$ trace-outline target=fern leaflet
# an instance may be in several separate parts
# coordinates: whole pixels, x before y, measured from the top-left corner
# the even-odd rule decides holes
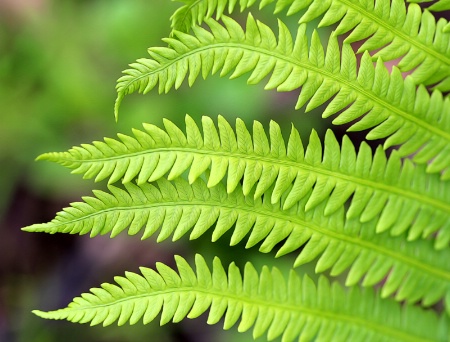
[[[202,256],[195,255],[196,272],[179,256],[175,256],[178,272],[161,263],[156,264],[156,270],[140,267],[141,275],[129,272],[123,277],[114,277],[118,285],[103,283],[100,288],[92,288],[90,292],[74,299],[67,308],[49,312],[33,311],[39,316],[51,319],[66,319],[73,322],[109,325],[116,321],[120,326],[128,322],[133,325],[141,319],[146,323],[153,321],[161,311],[160,325],[171,321],[178,322],[186,318],[196,318],[208,310],[208,324],[216,324],[224,316],[224,329],[230,329],[241,318],[237,330],[243,332],[253,328],[253,338],[267,334],[268,341],[280,336],[286,341],[300,340],[304,341],[321,340],[346,341],[350,340],[415,341],[419,342],[444,340],[448,335],[443,317],[440,321],[434,314],[412,306],[401,307],[398,303],[378,297],[369,289],[350,288],[347,292],[337,283],[331,283],[324,277],[320,277],[316,285],[307,275],[300,277],[292,270],[287,280],[277,268],[263,267],[260,275],[250,263],[246,264],[243,275],[234,263],[230,264],[227,273],[218,258],[214,259],[211,271]]]

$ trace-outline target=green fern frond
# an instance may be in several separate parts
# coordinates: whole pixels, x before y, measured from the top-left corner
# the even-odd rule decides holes
[[[321,202],[326,201],[325,214],[330,215],[342,206],[352,196],[347,218],[358,217],[363,223],[378,218],[377,232],[391,230],[392,235],[398,235],[409,229],[408,239],[412,240],[438,233],[435,242],[438,249],[447,248],[450,240],[450,182],[441,182],[438,175],[426,173],[423,166],[414,166],[410,160],[401,161],[394,152],[388,160],[382,148],[378,148],[373,156],[369,146],[363,142],[358,153],[349,139],[345,136],[340,147],[331,130],[325,136],[324,151],[316,132],[311,133],[309,144],[305,150],[298,132],[293,126],[286,146],[279,126],[271,121],[269,132],[270,143],[262,125],[255,120],[253,127],[253,138],[241,120],[236,120],[236,133],[225,119],[219,115],[218,130],[211,119],[207,117],[202,118],[203,134],[190,116],[186,116],[186,135],[168,119],[164,121],[166,131],[149,124],[143,125],[146,131],[134,130],[135,138],[120,134],[121,141],[105,138],[105,142],[96,142],[73,148],[67,152],[44,154],[38,158],[56,162],[73,169],[73,173],[83,173],[85,178],[94,178],[98,181],[109,177],[110,184],[121,180],[124,184],[137,178],[138,184],[155,181],[167,174],[170,181],[189,170],[188,179],[192,183],[209,168],[208,188],[227,178],[227,189],[230,194],[242,181],[244,194],[249,194],[254,188],[254,198],[260,197],[274,184],[274,190],[270,198],[272,203],[278,202],[286,189],[293,186],[284,204],[284,209],[288,209],[301,199],[307,197],[306,210],[312,209]]]
[[[33,311],[36,315],[49,319],[65,319],[72,322],[109,325],[117,321],[119,326],[127,323],[134,324],[141,320],[146,324],[154,320],[161,313],[160,324],[196,318],[209,310],[207,324],[216,324],[223,318],[223,329],[230,329],[240,320],[236,329],[241,333],[253,328],[253,337],[257,338],[266,334],[269,341],[281,336],[283,341],[316,341],[358,341],[369,340],[398,342],[403,341],[444,341],[448,336],[445,318],[440,319],[434,314],[412,306],[402,306],[390,300],[381,299],[370,289],[351,288],[347,291],[336,283],[331,283],[324,277],[320,277],[316,285],[307,275],[300,277],[292,270],[287,280],[277,268],[263,267],[259,275],[250,262],[245,265],[243,275],[234,263],[230,264],[227,273],[218,258],[214,258],[212,270],[210,270],[202,256],[195,255],[196,272],[182,257],[175,256],[178,272],[161,263],[156,264],[156,270],[140,267],[141,275],[127,271],[124,277],[114,277],[117,285],[105,283],[74,299],[67,308],[49,312]]]
[[[207,324],[223,323],[224,330],[236,326],[239,333],[252,330],[254,339],[264,336],[283,341],[450,341],[450,95],[450,22],[435,18],[431,12],[450,10],[450,0],[172,0],[184,3],[171,17],[173,30],[164,47],[149,48],[149,58],[137,59],[117,82],[116,117],[123,98],[132,92],[146,93],[157,87],[160,94],[215,74],[236,78],[247,74],[249,85],[266,81],[265,89],[299,92],[295,108],[313,109],[324,105],[323,118],[333,116],[333,124],[349,124],[348,131],[367,131],[366,139],[384,139],[384,144],[373,150],[363,141],[358,151],[346,135],[340,143],[330,129],[322,141],[313,129],[306,147],[294,126],[286,143],[279,125],[272,121],[267,132],[260,122],[254,121],[251,133],[240,118],[233,127],[220,115],[217,122],[204,116],[199,126],[187,115],[185,129],[164,118],[164,129],[147,123],[142,130],[133,130],[133,137],[118,133],[118,139],[107,138],[60,153],[45,153],[36,159],[56,162],[89,179],[108,180],[108,191],[96,190],[56,214],[52,221],[21,228],[28,232],[64,233],[97,236],[126,234],[160,241],[211,237],[211,241],[228,238],[230,247],[237,244],[279,257],[293,257],[289,275],[264,265],[259,273],[250,262],[241,271],[233,262],[225,269],[217,256],[210,267],[201,255],[195,255],[195,268],[180,256],[175,256],[176,269],[159,262],[154,269],[141,267],[139,274],[129,272],[74,299],[66,308],[47,312],[33,310],[38,317],[99,325],[149,323],[160,317],[161,325],[207,314]],[[278,32],[248,15],[245,28],[224,13],[274,5],[274,12],[300,17],[295,38],[279,18]],[[325,49],[316,29],[308,39],[306,26],[317,19],[318,27],[334,27]],[[317,283],[307,275],[300,277],[293,268],[308,264],[315,269]],[[351,43],[362,41],[356,54]],[[388,72],[386,60],[396,65]],[[329,278],[339,277],[339,283],[330,283]],[[385,150],[395,147],[388,157]]]
[[[186,78],[191,86],[200,73],[204,78],[219,71],[222,77],[233,71],[230,77],[235,78],[252,70],[248,83],[256,84],[272,73],[265,89],[277,88],[280,92],[302,88],[295,108],[300,108],[309,101],[306,110],[311,110],[331,99],[322,116],[327,117],[339,113],[332,123],[344,124],[360,119],[350,127],[350,131],[371,129],[366,138],[375,139],[387,138],[384,148],[403,144],[399,150],[402,157],[416,153],[413,158],[416,163],[427,164],[427,172],[442,172],[443,180],[450,179],[450,100],[437,91],[430,96],[425,87],[420,86],[417,90],[409,77],[404,80],[400,72],[395,67],[391,76],[381,61],[374,66],[368,53],[363,54],[358,74],[356,58],[350,45],[344,44],[341,57],[336,37],[331,37],[325,54],[318,35],[314,33],[309,50],[304,26],[301,27],[294,42],[286,26],[280,22],[278,42],[270,28],[248,16],[246,33],[237,22],[224,16],[225,27],[211,19],[207,21],[213,33],[201,28],[194,28],[195,36],[174,32],[178,39],[164,39],[172,47],[148,49],[152,59],[140,59],[118,80],[117,89],[116,114],[124,95],[137,91],[145,94],[158,85],[159,92],[167,92],[173,87],[178,88]]]
[[[306,23],[318,17],[323,16],[318,26],[327,26],[339,23],[336,30],[336,34],[340,35],[351,32],[346,39],[348,43],[366,39],[358,52],[379,50],[374,57],[380,56],[385,60],[392,60],[402,57],[399,67],[402,72],[413,70],[413,78],[416,84],[424,83],[428,85],[439,83],[436,88],[446,91],[450,91],[450,36],[442,30],[448,23],[446,19],[441,19],[436,23],[435,19],[426,9],[423,13],[418,4],[410,4],[407,9],[403,0],[380,0],[375,1],[371,0],[262,0],[258,7],[262,8],[271,3],[276,1],[275,14],[287,9],[287,14],[291,15],[306,9],[299,22]],[[190,0],[172,16],[172,25],[174,29],[186,32],[196,25],[206,21],[214,15],[217,19],[222,18],[227,4],[229,13],[234,11],[238,1],[218,0]],[[257,0],[245,0],[239,2],[241,11],[254,5]],[[431,10],[445,9],[448,4],[443,0],[442,4],[433,5]]]
[[[195,239],[206,233],[213,225],[212,240],[216,241],[228,230],[233,229],[230,245],[234,245],[245,239],[247,248],[260,244],[260,251],[266,253],[278,248],[277,257],[298,250],[295,267],[318,258],[316,273],[331,269],[331,275],[336,276],[349,269],[346,285],[355,285],[364,278],[363,286],[372,286],[385,279],[381,294],[384,298],[396,292],[396,300],[414,302],[423,300],[424,305],[434,304],[450,292],[450,249],[435,251],[431,241],[423,240],[405,243],[405,236],[393,237],[386,233],[376,234],[376,221],[361,223],[355,219],[345,220],[343,207],[328,217],[324,216],[325,202],[310,211],[305,209],[308,201],[304,199],[289,210],[282,210],[283,203],[270,204],[271,192],[266,193],[262,198],[254,200],[252,196],[244,196],[240,185],[232,194],[227,194],[225,186],[221,184],[209,189],[200,178],[190,186],[185,180],[177,179],[172,183],[161,178],[158,182],[159,189],[147,183],[138,186],[131,183],[125,184],[126,191],[110,185],[111,194],[95,190],[96,197],[84,197],[84,203],[76,203],[60,212],[53,221],[43,224],[36,224],[23,229],[30,232],[85,234],[90,233],[91,237],[101,234],[109,234],[114,237],[128,228],[128,234],[135,235],[143,230],[142,239],[148,238],[158,232],[157,242],[163,241],[171,236],[173,240],[177,240],[190,231],[190,239]]]

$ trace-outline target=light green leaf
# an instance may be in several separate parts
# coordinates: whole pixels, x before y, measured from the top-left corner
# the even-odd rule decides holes
[[[370,289],[361,291],[354,287],[346,291],[336,283],[330,284],[326,278],[320,277],[317,285],[307,276],[299,277],[295,272],[291,271],[288,278],[284,277],[278,269],[274,268],[270,271],[266,266],[259,274],[250,263],[246,264],[242,278],[232,263],[227,274],[218,258],[214,259],[212,271],[209,270],[203,258],[197,254],[196,259],[196,276],[203,274],[208,278],[208,282],[185,283],[176,272],[161,264],[157,265],[159,273],[145,268],[141,268],[147,283],[146,289],[137,287],[134,281],[142,282],[142,278],[127,272],[126,278],[116,278],[123,292],[111,294],[107,290],[111,285],[103,284],[101,289],[93,289],[88,293],[76,298],[67,308],[49,312],[33,311],[36,315],[49,319],[66,319],[73,322],[109,325],[117,320],[120,326],[126,322],[135,323],[141,319],[148,324],[161,311],[161,325],[172,321],[177,322],[188,316],[190,310],[197,311],[197,316],[209,309],[208,320],[209,324],[215,324],[225,315],[225,328],[229,329],[240,315],[241,321],[237,330],[244,331],[253,327],[253,337],[257,337],[267,334],[269,339],[281,335],[284,342],[298,339],[309,341],[316,337],[333,336],[333,341],[346,341],[349,336],[367,339],[390,341],[439,341],[446,338],[448,332],[439,326],[440,321],[436,315],[419,308],[407,305],[402,307],[391,300],[381,299]],[[177,267],[187,268],[183,258],[175,256]],[[236,302],[243,306],[243,310],[234,310]],[[235,287],[232,282],[244,283],[243,287]],[[197,302],[204,302],[207,297],[207,305],[198,306]],[[221,282],[213,282],[216,277],[220,278]],[[161,286],[155,285],[154,278]],[[391,319],[395,314],[399,319]],[[249,288],[244,285],[252,283]]]

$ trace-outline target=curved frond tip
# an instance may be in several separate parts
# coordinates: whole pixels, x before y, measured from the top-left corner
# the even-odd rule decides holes
[[[412,306],[401,306],[396,302],[381,299],[370,289],[351,288],[347,291],[336,283],[330,284],[326,278],[320,277],[317,285],[307,276],[300,277],[292,270],[287,278],[276,268],[263,267],[260,273],[248,262],[242,275],[238,267],[232,263],[225,271],[218,257],[214,259],[211,271],[202,256],[197,255],[195,261],[196,271],[181,257],[175,256],[178,272],[161,263],[156,264],[157,271],[141,267],[141,275],[129,272],[123,277],[115,277],[117,285],[105,284],[74,299],[67,308],[51,312],[33,311],[36,315],[49,319],[66,319],[72,322],[109,325],[117,321],[118,325],[133,324],[141,320],[145,323],[151,322],[160,314],[160,325],[171,321],[178,322],[186,318],[196,318],[208,310],[208,324],[216,324],[224,318],[224,329],[229,329],[238,323],[238,331],[243,332],[253,328],[253,338],[267,335],[268,341],[281,336],[284,341],[293,341],[299,338],[303,341],[320,340],[346,341],[351,340],[416,341],[440,341],[446,339],[448,322],[432,313]]]
[[[275,122],[271,122],[268,135],[261,124],[255,120],[252,135],[241,120],[237,119],[235,130],[224,118],[219,116],[217,129],[210,117],[202,117],[202,131],[190,117],[186,115],[186,134],[169,120],[164,120],[165,130],[149,124],[144,125],[145,131],[134,130],[134,137],[119,134],[120,141],[106,138],[104,142],[95,142],[91,145],[86,144],[63,153],[48,153],[39,158],[57,162],[88,178],[95,178],[96,182],[109,177],[109,184],[120,181],[125,184],[136,179],[138,184],[155,181],[166,175],[170,181],[187,172],[191,184],[209,169],[208,187],[213,187],[226,178],[228,194],[232,192],[241,181],[245,196],[252,191],[254,198],[260,197],[273,185],[271,203],[278,203],[284,192],[290,188],[282,208],[288,209],[303,198],[307,198],[306,210],[311,210],[320,203],[326,201],[325,215],[330,215],[341,207],[349,200],[351,204],[347,213],[347,218],[359,218],[363,223],[376,219],[378,232],[390,230],[394,236],[409,231],[408,240],[426,238],[438,233],[435,240],[437,249],[447,248],[450,241],[450,182],[442,182],[437,174],[427,174],[422,166],[414,166],[410,160],[401,161],[395,153],[388,159],[380,147],[374,154],[367,144],[363,143],[358,153],[348,138],[344,137],[341,146],[331,131],[327,132],[323,145],[314,130],[305,149],[297,130],[293,126],[287,146],[283,139],[280,128]]]
[[[101,234],[110,234],[112,238],[127,229],[130,236],[142,232],[142,240],[157,234],[158,243],[171,237],[176,240],[189,233],[190,239],[195,239],[212,229],[212,241],[217,241],[226,231],[232,231],[230,246],[245,240],[247,248],[260,244],[259,251],[266,253],[278,248],[277,257],[292,252],[298,253],[295,267],[317,259],[316,272],[330,270],[331,276],[337,276],[348,270],[346,285],[355,285],[363,279],[363,286],[372,286],[383,281],[381,294],[384,298],[394,293],[397,300],[411,302],[422,301],[423,305],[428,306],[444,298],[450,287],[450,249],[439,251],[434,250],[431,241],[423,240],[406,243],[404,236],[392,237],[387,233],[376,234],[376,222],[360,223],[357,219],[344,220],[344,208],[327,217],[323,214],[325,203],[320,204],[312,210],[306,211],[307,197],[289,210],[282,210],[283,203],[271,204],[269,191],[255,201],[252,196],[243,196],[240,186],[229,195],[221,183],[210,189],[200,178],[190,185],[184,179],[177,179],[171,182],[160,178],[158,187],[148,184],[138,186],[131,183],[125,184],[126,191],[110,186],[111,194],[95,190],[96,197],[84,197],[84,203],[73,203],[71,207],[57,214],[56,218],[48,223],[34,225],[24,229],[31,232],[86,234],[90,233],[91,237]]]
[[[307,104],[306,109],[311,110],[330,100],[322,116],[336,115],[332,123],[339,124],[353,123],[349,131],[371,130],[367,135],[368,139],[386,139],[384,148],[400,145],[399,152],[402,157],[412,155],[415,163],[427,165],[427,171],[431,173],[441,173],[444,180],[450,180],[450,98],[445,99],[439,91],[435,91],[430,95],[423,85],[417,88],[409,76],[405,80],[397,67],[390,75],[381,60],[374,66],[371,56],[366,52],[362,57],[358,72],[356,58],[351,46],[345,43],[340,51],[336,35],[331,36],[325,53],[317,33],[313,34],[309,49],[304,25],[300,26],[295,40],[284,23],[280,22],[278,39],[269,27],[249,15],[245,31],[236,21],[224,16],[222,25],[212,19],[207,20],[211,31],[196,26],[193,36],[175,31],[176,38],[165,39],[169,48],[149,48],[150,59],[140,59],[118,80],[117,91],[116,114],[123,98],[128,94],[135,92],[147,93],[157,86],[160,93],[179,88],[186,78],[191,86],[200,74],[204,78],[218,72],[222,77],[231,73],[230,79],[251,72],[247,83],[254,84],[261,82],[270,74],[265,88],[283,91],[301,90],[296,107],[299,108]]]

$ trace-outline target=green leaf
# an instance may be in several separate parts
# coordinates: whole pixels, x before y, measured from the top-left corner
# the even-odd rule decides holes
[[[208,310],[208,322],[213,325],[225,316],[225,328],[230,329],[240,316],[241,321],[237,330],[241,332],[253,328],[253,337],[257,337],[267,334],[269,339],[282,336],[283,341],[292,341],[298,339],[308,341],[316,337],[321,340],[331,335],[334,341],[346,341],[348,336],[385,341],[440,341],[447,337],[447,329],[439,329],[440,321],[436,315],[413,306],[403,306],[390,300],[381,299],[370,289],[361,290],[353,288],[346,292],[338,283],[330,283],[326,278],[320,277],[316,285],[307,275],[300,277],[292,270],[286,279],[278,269],[264,267],[259,274],[250,263],[246,264],[242,277],[234,264],[230,265],[227,274],[218,257],[214,259],[212,271],[208,269],[204,259],[200,255],[196,255],[196,277],[206,277],[205,282],[184,282],[182,277],[175,271],[161,263],[157,264],[158,272],[145,268],[141,268],[142,276],[128,272],[125,277],[116,277],[119,286],[106,284],[74,299],[67,308],[49,312],[33,311],[38,316],[49,319],[65,319],[73,322],[109,325],[117,321],[120,326],[129,321],[132,325],[141,319],[147,324],[161,311],[161,326],[172,320],[177,323],[195,311],[195,317]],[[183,258],[175,256],[178,269],[190,267]],[[111,291],[111,287],[118,290]]]

